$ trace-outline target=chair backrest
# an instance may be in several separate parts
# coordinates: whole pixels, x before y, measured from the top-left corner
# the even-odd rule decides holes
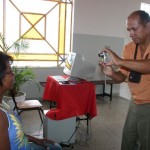
[[[14,105],[13,111],[15,111],[16,109],[17,113],[19,113],[17,103],[15,99],[15,96],[12,90],[9,92],[11,92],[12,100],[13,100],[15,107]]]

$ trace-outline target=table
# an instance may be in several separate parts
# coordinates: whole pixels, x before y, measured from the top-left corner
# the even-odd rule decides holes
[[[61,84],[57,79],[56,81],[55,76],[48,76],[47,79],[45,87],[43,96],[43,100],[54,101],[57,103],[57,107],[55,108],[50,109],[46,114],[47,117],[54,120],[60,120],[72,117],[84,115],[88,114],[90,119],[96,116],[97,115],[96,102],[95,86],[94,84],[84,80],[76,84]]]
[[[110,85],[110,92],[107,93],[105,89],[105,80],[94,80],[90,82],[94,83],[92,84],[98,85],[102,85],[103,87],[103,92],[99,94],[95,95],[98,96],[106,97],[105,96],[111,97],[110,98],[110,102],[112,99],[112,94],[113,88],[113,84],[118,84],[120,83],[114,80],[106,80],[106,85]]]
[[[105,91],[105,80],[93,80],[89,82],[93,83],[95,85],[102,85],[103,86],[103,90],[102,93],[98,94],[96,94],[96,96],[100,96],[105,97],[106,96],[110,97],[110,102],[112,100],[112,96],[113,92],[112,94],[113,90],[113,84],[121,84],[119,82],[112,80],[106,80],[106,84],[109,85],[110,85],[110,91],[108,92]],[[44,88],[46,84],[46,82],[40,82],[40,83]],[[50,108],[53,107],[52,103]],[[55,105],[54,106],[55,108]]]

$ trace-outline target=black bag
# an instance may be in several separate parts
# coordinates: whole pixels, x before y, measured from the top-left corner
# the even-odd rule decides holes
[[[141,73],[134,71],[131,70],[129,76],[129,80],[128,78],[129,82],[135,83],[139,83],[141,79]],[[136,60],[136,57],[138,48],[138,44],[137,44],[135,49],[134,60]]]
[[[130,71],[129,77],[129,81],[133,83],[139,83],[141,79],[141,73],[133,71]]]

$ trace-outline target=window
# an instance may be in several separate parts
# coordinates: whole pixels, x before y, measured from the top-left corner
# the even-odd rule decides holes
[[[143,10],[147,12],[147,14],[148,12],[150,16],[150,4],[145,3],[141,3],[141,10]]]
[[[3,26],[0,28],[3,28],[2,32],[6,39],[7,43],[11,43],[20,39],[21,38],[26,38],[29,43],[29,48],[25,51],[21,52],[21,53],[17,59],[17,65],[22,65],[24,64],[30,66],[45,66],[62,66],[65,60],[67,52],[71,51],[72,31],[72,14],[73,4],[72,0],[3,0],[3,18],[1,15],[0,19],[4,18],[3,19]],[[13,50],[10,50],[10,54],[14,55],[13,54]]]

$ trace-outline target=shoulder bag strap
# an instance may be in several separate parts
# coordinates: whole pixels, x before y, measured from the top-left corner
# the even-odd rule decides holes
[[[138,44],[136,44],[134,56],[134,60],[136,60],[137,52],[138,48]]]

